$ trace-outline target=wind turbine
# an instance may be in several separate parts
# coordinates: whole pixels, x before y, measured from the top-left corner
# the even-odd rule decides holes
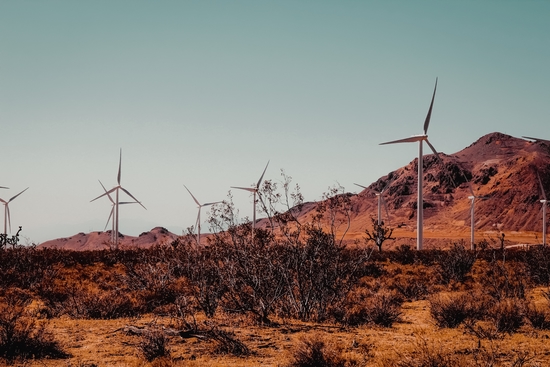
[[[386,185],[381,191],[377,191],[356,183],[354,184],[356,185],[367,190],[372,192],[377,196],[378,200],[378,225],[381,225],[382,221],[382,216],[381,209],[382,205],[384,206],[388,219],[389,217],[389,213],[388,209],[387,204],[382,194],[383,194],[385,190],[389,187],[391,181],[386,184]]]
[[[115,224],[114,219],[112,222],[111,220],[115,211],[115,202],[109,193],[107,196],[111,202],[112,203],[112,207],[107,221],[104,230],[105,231],[110,221],[111,221],[112,226],[111,235],[111,243],[115,243]],[[133,202],[119,202],[119,205],[128,204],[134,204],[139,203],[135,201]],[[105,192],[106,193],[108,192],[107,191],[104,185],[98,180]]]
[[[103,194],[90,201],[92,202],[102,197],[110,194],[115,191],[115,198],[114,205],[115,213],[114,211],[115,222],[114,226],[115,234],[115,249],[118,249],[119,219],[119,204],[122,204],[119,200],[119,191],[121,190],[131,197],[135,202],[139,204],[145,209],[146,209],[141,202],[140,202],[127,190],[121,186],[121,148],[120,150],[119,165],[117,177],[117,186],[107,191]]]
[[[402,143],[419,142],[418,175],[418,182],[417,213],[417,250],[421,250],[423,245],[423,167],[423,142],[425,141],[433,152],[439,161],[441,161],[439,156],[433,145],[429,142],[427,133],[430,121],[437,85],[437,77],[430,106],[424,123],[423,134],[418,135],[414,135],[408,138],[381,143],[380,145]]]
[[[522,136],[523,138],[533,140],[536,142],[541,141],[539,142],[543,142],[549,144],[550,144],[550,140],[543,139],[537,138],[532,137]]]
[[[547,245],[546,244],[546,215],[547,199],[546,195],[540,176],[537,171],[537,175],[541,191],[543,198],[544,199],[539,201],[542,203],[543,221],[543,235],[542,233],[543,239],[543,246]]]
[[[478,199],[487,199],[490,197],[484,196],[477,196],[475,195],[472,187],[470,181],[469,184],[469,188],[471,195],[467,198],[471,200],[471,207],[470,211],[471,217],[471,249],[474,250],[475,248],[474,236],[475,230],[475,214],[474,216],[475,208],[475,200]]]
[[[202,207],[208,206],[220,203],[223,201],[220,201],[208,203],[201,204],[195,197],[188,188],[184,185],[184,186],[187,190],[193,199],[196,203],[198,207],[198,214],[196,222],[197,234],[197,244],[201,245],[200,244],[200,240],[201,212]]]
[[[254,233],[256,221],[256,196],[258,195],[260,199],[261,200],[261,196],[259,196],[259,191],[260,185],[262,181],[266,171],[269,164],[269,160],[260,178],[255,186],[251,188],[245,187],[235,187],[231,186],[231,188],[233,188],[248,191],[253,193],[253,215],[252,232],[252,236],[254,236]]]
[[[12,201],[28,189],[28,187],[16,195],[12,197],[7,201],[0,199],[0,203],[1,201],[4,205],[5,207],[4,226],[4,235],[7,235],[7,229],[9,224],[10,234],[11,232],[11,221],[9,207],[9,203]]]

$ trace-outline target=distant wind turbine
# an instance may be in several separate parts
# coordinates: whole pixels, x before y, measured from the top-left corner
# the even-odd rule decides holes
[[[476,196],[474,193],[471,183],[469,181],[469,188],[471,195],[467,198],[471,200],[471,206],[470,210],[471,218],[471,249],[474,250],[475,248],[474,236],[475,230],[475,200],[478,199],[487,199],[490,197],[484,196]]]
[[[7,235],[7,230],[9,224],[10,234],[11,232],[11,221],[9,207],[9,203],[12,201],[28,189],[28,186],[27,188],[11,198],[7,201],[0,199],[0,203],[1,201],[4,205],[5,207],[4,226],[4,235]]]
[[[111,202],[111,204],[112,204],[110,213],[108,219],[104,228],[104,232],[105,231],[109,223],[110,221],[112,225],[111,236],[111,243],[115,243],[115,221],[111,220],[115,211],[115,208],[116,204],[110,194],[107,194],[107,196]],[[134,204],[139,203],[135,201],[133,202],[119,202],[119,205],[128,204]],[[104,185],[98,180],[105,192],[106,193],[108,192],[107,191]]]
[[[543,223],[543,235],[542,233],[543,239],[543,246],[547,245],[546,244],[546,215],[547,199],[546,195],[540,176],[537,171],[537,175],[543,199],[539,201],[542,203]]]
[[[541,141],[539,142],[544,142],[550,144],[550,140],[543,139],[531,137],[523,136],[522,137],[526,139],[533,140],[536,142]]]
[[[441,161],[439,156],[433,145],[429,142],[427,133],[431,117],[437,85],[437,77],[432,98],[428,113],[425,120],[423,129],[424,133],[419,135],[414,135],[408,138],[382,143],[380,145],[400,143],[419,142],[418,175],[418,181],[417,214],[417,249],[421,251],[423,244],[423,142],[425,141],[438,159]]]
[[[196,203],[198,207],[198,214],[196,222],[197,234],[197,244],[201,245],[200,244],[200,240],[201,218],[201,211],[202,207],[208,206],[220,203],[223,201],[220,201],[208,203],[201,204],[195,197],[188,188],[184,185],[184,186],[187,190],[193,199]]]
[[[382,214],[381,209],[382,205],[383,205],[387,215],[387,218],[389,218],[389,213],[388,209],[387,204],[382,194],[384,193],[389,186],[391,181],[386,184],[386,185],[381,191],[377,191],[356,183],[354,184],[369,191],[373,193],[377,196],[378,200],[378,212],[377,210],[378,218],[378,225],[381,225],[382,221]]]
[[[269,164],[269,160],[260,178],[255,186],[251,188],[247,187],[237,187],[231,186],[231,188],[233,188],[248,191],[253,193],[253,215],[252,232],[252,236],[254,236],[254,233],[256,221],[256,196],[258,195],[259,199],[262,200],[260,194],[259,196],[259,192],[260,186],[266,171]]]
[[[119,190],[122,190],[124,192],[145,209],[144,205],[139,201],[127,190],[121,186],[121,151],[120,149],[119,165],[117,177],[117,186],[116,186],[108,191],[90,201],[92,202],[102,197],[110,194],[115,192],[115,198],[114,205],[115,213],[114,211],[115,223],[114,227],[115,233],[115,239],[114,243],[115,245],[115,249],[118,249],[119,219],[119,204],[122,204],[119,200]]]

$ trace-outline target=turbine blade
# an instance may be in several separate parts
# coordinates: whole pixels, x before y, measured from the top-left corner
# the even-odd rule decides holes
[[[424,134],[427,134],[431,117],[432,111],[433,106],[436,93],[438,77],[436,80],[433,94],[431,102],[429,109],[424,125]]]
[[[256,186],[256,188],[257,190],[260,186],[262,180],[264,176],[270,162],[271,161],[268,161],[265,168],[264,169],[264,170]]]
[[[118,185],[120,185],[121,179],[121,153],[122,155],[121,151],[122,151],[120,147],[119,165],[118,171],[117,178]]]
[[[222,201],[215,201],[217,202],[212,202],[203,204],[201,205],[202,207],[207,206],[213,205],[215,204],[222,203]]]
[[[358,184],[354,183],[355,185],[360,187],[364,189],[370,189],[368,187]]]
[[[106,195],[108,195],[117,189],[118,186],[114,188],[97,197],[90,201],[91,202],[92,202]]]
[[[475,196],[472,186],[470,181],[468,181],[469,186],[468,186],[472,196]]]
[[[536,142],[542,141],[540,142],[550,143],[550,140],[543,139],[537,138],[532,137],[522,136],[523,138],[533,140]]]
[[[540,187],[542,194],[544,200],[548,200],[547,199],[543,185],[539,174],[537,170],[537,175]]]
[[[255,192],[258,190],[255,188],[239,187],[230,186],[232,187],[231,188],[243,190],[251,192]]]
[[[115,203],[111,196],[109,195],[111,194],[107,194],[108,197],[112,204],[116,204]],[[107,192],[107,190],[106,189],[100,180],[98,180],[105,192],[106,194]]]
[[[105,226],[104,231],[104,233],[113,215],[114,210],[114,206],[112,206],[112,210],[111,208],[110,214],[107,221]]]
[[[264,201],[263,200],[261,195],[258,191],[258,197],[263,206],[263,208],[267,210],[267,206],[266,206]]]
[[[195,224],[195,230],[199,231],[198,230],[200,223],[200,212],[201,208],[199,207],[197,218]]]
[[[136,203],[140,204],[143,208],[147,210],[143,204],[139,201],[127,190],[122,187],[120,187],[123,191],[133,199],[134,199]]]
[[[8,223],[9,229],[10,234],[11,232],[11,219],[10,212],[8,204],[6,204],[6,210]]]
[[[199,202],[194,196],[188,188],[184,185],[184,186],[192,197],[198,206],[200,207],[201,205]]]
[[[381,200],[386,212],[388,220],[389,222],[389,212],[388,207],[386,201],[383,196],[381,196]]]
[[[440,163],[442,163],[442,161],[438,153],[434,147],[429,141],[427,138],[426,140],[425,140],[428,145],[434,154],[437,158]]]
[[[5,189],[10,189],[7,187],[0,186],[0,188]]]
[[[381,194],[382,193],[375,190],[371,189],[368,187],[361,185],[355,183],[355,185],[356,185],[377,195]]]
[[[1,202],[5,204],[6,204],[8,203],[4,200],[0,198],[0,202]]]
[[[27,190],[28,190],[29,187],[28,187],[22,191],[8,200],[8,204],[10,202],[16,198],[20,195]]]
[[[387,142],[380,143],[379,145],[385,145],[389,144],[402,143],[417,142],[425,139],[425,136],[421,135],[417,135],[419,136],[412,136],[408,138],[401,139]]]

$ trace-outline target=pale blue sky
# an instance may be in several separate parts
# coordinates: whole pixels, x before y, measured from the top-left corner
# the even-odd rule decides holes
[[[103,192],[97,180],[112,188],[116,182],[119,148],[123,149],[122,184],[149,209],[132,206],[121,207],[120,232],[133,236],[161,225],[176,233],[195,223],[196,207],[183,186],[184,182],[201,202],[224,200],[230,185],[245,186],[257,181],[268,159],[272,160],[265,178],[278,180],[281,167],[299,183],[307,201],[318,200],[328,187],[338,182],[351,192],[358,191],[353,182],[368,184],[416,158],[417,145],[381,146],[377,143],[421,133],[436,76],[439,82],[429,134],[437,150],[453,154],[489,132],[500,131],[514,136],[529,135],[550,138],[550,1],[38,1],[0,1],[0,122],[1,130],[0,185],[11,187],[0,191],[0,198],[7,199],[30,185],[30,189],[10,204],[13,231],[21,224],[27,241],[38,242],[83,232],[103,230],[110,208],[108,201],[88,202]],[[241,216],[252,216],[251,199],[246,192],[232,192]]]

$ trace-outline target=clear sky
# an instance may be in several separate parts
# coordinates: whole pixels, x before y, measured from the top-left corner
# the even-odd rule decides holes
[[[160,225],[177,234],[195,222],[196,206],[183,187],[183,183],[203,202],[225,199],[230,186],[248,186],[257,181],[268,160],[272,160],[264,178],[279,180],[281,167],[298,182],[307,201],[318,200],[327,188],[339,182],[349,192],[357,192],[354,182],[366,185],[416,158],[417,144],[378,146],[382,142],[421,133],[436,77],[439,81],[429,134],[436,149],[449,154],[461,150],[485,134],[498,131],[515,136],[530,135],[550,139],[550,1],[284,1],[24,1],[0,0],[0,185],[11,189],[0,191],[0,198],[7,199],[29,186],[29,190],[10,203],[13,233],[22,224],[23,243],[34,243],[84,232],[103,230],[110,210],[109,200],[89,201],[103,192],[98,178],[109,188],[115,186],[119,151],[122,147],[122,184],[148,208],[121,206],[120,232],[134,236]],[[233,190],[234,201],[242,216],[252,216],[252,200],[247,192]]]

